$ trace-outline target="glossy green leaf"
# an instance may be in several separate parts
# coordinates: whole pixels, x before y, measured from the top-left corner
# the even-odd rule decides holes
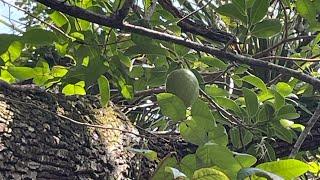
[[[216,9],[216,13],[217,12],[222,15],[233,18],[237,19],[243,22],[244,23],[248,22],[247,21],[247,17],[242,14],[242,11],[239,10],[236,5],[229,3],[231,4],[225,4],[220,6]]]
[[[266,19],[268,20],[264,20],[261,22],[256,24],[251,32],[253,36],[263,38],[268,38],[272,37],[281,32],[282,28],[282,26],[280,22],[280,20],[276,19]]]
[[[208,120],[208,122],[214,123],[214,118],[211,112],[211,110],[208,105],[209,104],[207,104],[203,101],[199,99],[197,99],[195,103],[192,106],[191,113],[193,118],[198,118],[198,117]]]
[[[246,8],[247,10],[246,5],[246,0],[232,0],[232,4],[234,4],[241,13],[242,15],[246,16]]]
[[[56,11],[54,11],[54,12],[49,15],[49,16],[55,24],[57,27],[61,27],[67,23],[68,23],[68,20],[66,16],[60,12]]]
[[[242,90],[243,92],[246,105],[246,109],[248,113],[249,116],[254,117],[256,115],[259,108],[258,99],[256,94],[252,91],[246,88],[243,88]]]
[[[15,41],[19,41],[20,39],[20,37],[16,35],[10,34],[0,34],[0,55],[8,50],[8,48],[11,44],[11,43]]]
[[[84,90],[85,82],[83,81],[81,81],[75,84],[68,84],[62,89],[62,93],[66,95],[66,96],[71,95],[85,95],[86,93],[85,88]]]
[[[276,110],[278,110],[283,106],[285,105],[285,100],[283,96],[279,93],[275,91],[273,91],[274,97],[274,106]]]
[[[179,166],[180,166],[182,171],[188,176],[186,177],[192,177],[192,176],[194,172],[197,168],[196,156],[193,154],[189,154],[184,157],[183,158],[180,162]]]
[[[248,76],[245,76],[241,79],[244,81],[251,84],[252,85],[260,89],[261,90],[266,92],[267,90],[267,88],[264,82],[259,78],[255,76],[251,75],[246,75]]]
[[[228,176],[227,176],[222,172],[213,168],[201,168],[203,169],[196,170],[192,178],[194,180],[225,180],[229,180]]]
[[[280,122],[278,124],[277,122],[274,126],[274,128],[276,136],[284,141],[285,141],[291,144],[293,141],[293,137],[291,131],[292,130],[289,130],[281,125]]]
[[[263,177],[267,179],[274,180],[284,180],[283,178],[277,175],[263,170],[258,168],[246,168],[242,169],[238,172],[237,176],[237,180],[243,180],[253,175],[260,177]]]
[[[216,102],[221,106],[226,109],[228,110],[232,110],[233,111],[239,115],[241,114],[241,110],[239,106],[236,103],[236,102],[228,98],[222,97],[215,97]]]
[[[51,72],[52,76],[57,77],[62,77],[66,75],[68,71],[68,69],[66,67],[62,66],[53,66],[51,70]]]
[[[110,97],[110,88],[108,79],[103,75],[101,75],[98,79],[98,83],[100,95],[101,97],[100,102],[102,106],[106,106],[109,101]]]
[[[287,97],[288,95],[292,93],[293,89],[291,86],[286,83],[282,82],[280,82],[276,84],[276,88],[277,92],[281,94],[283,97]]]
[[[255,0],[252,6],[250,13],[250,20],[251,24],[255,24],[260,21],[266,16],[268,9],[270,1],[268,0]]]
[[[226,171],[227,175],[231,178],[236,175],[236,171],[237,173],[241,168],[240,164],[237,161],[234,157],[232,152],[226,147],[211,143],[208,143],[203,146],[199,147],[196,152],[197,157],[200,161],[199,163],[204,166],[208,167],[216,165],[217,166],[222,169]]]
[[[299,14],[303,17],[307,19],[309,24],[311,25],[311,29],[318,30],[319,30],[320,26],[320,24],[317,18],[319,11],[320,3],[319,1],[303,0],[297,0],[296,3],[296,7]]]
[[[177,160],[173,157],[170,155],[168,155],[159,163],[155,172],[151,178],[153,180],[160,180],[169,179],[173,179],[173,175],[172,174],[165,171],[165,168],[168,167],[176,167],[177,165]]]
[[[162,113],[166,116],[177,122],[180,121],[184,120],[186,117],[186,108],[182,100],[180,99],[176,96],[172,94],[168,93],[162,93],[157,95],[157,100],[158,102]]]
[[[257,168],[276,174],[284,178],[285,179],[294,179],[302,175],[308,171],[309,169],[309,165],[301,161],[293,159],[288,159],[286,160],[281,160],[272,162],[268,162],[264,163],[258,165]]]
[[[223,126],[219,125],[220,126],[215,126],[215,122],[213,120],[209,120],[205,118],[201,118],[200,116],[196,116],[189,120],[182,122],[179,127],[180,133],[183,139],[187,140],[187,141],[197,145],[202,145],[208,142],[213,142],[222,145],[226,145],[228,142],[228,137]]]
[[[300,116],[297,112],[296,114],[296,110],[293,105],[289,104],[288,105],[282,106],[279,110],[277,114],[277,118],[280,119],[295,119],[300,117]]]
[[[35,72],[32,68],[26,67],[20,67],[10,66],[8,69],[8,71],[12,76],[21,81],[22,81],[34,78],[36,75],[35,76]]]
[[[262,106],[263,107],[259,109],[257,119],[256,117],[257,122],[269,122],[273,119],[274,111],[273,105],[272,107],[270,104],[265,104]]]
[[[256,163],[257,162],[257,158],[249,154],[245,154],[241,153],[233,152],[235,158],[241,166],[242,167],[250,167]]]
[[[31,29],[29,30],[23,34],[22,38],[23,42],[35,45],[44,45],[51,44],[57,40],[57,38],[55,34],[53,32],[42,29]]]
[[[16,41],[12,42],[8,48],[7,52],[6,52],[0,56],[3,61],[6,62],[10,60],[12,62],[16,60],[16,59],[20,57],[23,46],[23,44],[19,41]]]
[[[177,169],[175,168],[169,167],[165,167],[165,172],[171,173],[173,175],[173,179],[184,178],[188,177],[183,173]]]
[[[239,148],[243,148],[241,147],[245,146],[251,142],[253,138],[253,134],[249,131],[247,131],[241,130],[241,134],[239,128],[233,128],[231,129],[230,129],[229,133],[231,141],[234,147]]]
[[[214,85],[209,85],[205,86],[205,92],[212,97],[227,97],[229,94],[227,90],[223,89],[218,87],[217,85],[213,84]]]
[[[218,69],[225,70],[227,68],[227,64],[226,64],[222,61],[214,57],[210,56],[206,56],[201,58],[200,57],[199,61],[204,63],[208,65],[209,66],[214,67]]]

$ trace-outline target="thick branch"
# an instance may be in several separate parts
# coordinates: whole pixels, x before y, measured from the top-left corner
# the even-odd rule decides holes
[[[118,28],[126,31],[135,33],[161,40],[167,41],[182,45],[189,48],[207,53],[217,57],[218,58],[233,62],[243,63],[248,65],[261,67],[287,74],[303,81],[309,83],[317,88],[320,88],[320,80],[311,76],[310,76],[298,71],[268,62],[263,61],[242,55],[238,55],[227,52],[214,48],[210,47],[188,40],[183,39],[183,38],[160,32],[139,26],[133,25],[125,22],[123,23],[115,21],[115,19],[88,11],[81,8],[72,6],[59,2],[55,0],[36,0],[39,2],[51,8],[69,15],[92,22],[97,24],[114,28]]]

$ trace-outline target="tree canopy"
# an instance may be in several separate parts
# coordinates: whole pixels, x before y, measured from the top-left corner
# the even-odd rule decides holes
[[[130,149],[148,158],[157,161],[159,165],[152,178],[157,179],[206,179],[257,179],[261,177],[268,179],[293,179],[299,177],[308,178],[317,177],[320,172],[318,142],[305,146],[304,142],[312,135],[319,135],[314,127],[320,117],[319,91],[320,85],[320,45],[320,1],[310,0],[138,0],[36,0],[32,1],[18,0],[14,4],[1,0],[7,6],[25,14],[19,21],[6,24],[16,32],[12,34],[0,34],[0,80],[13,84],[34,84],[49,91],[60,92],[67,96],[78,95],[99,95],[101,106],[107,106],[110,101],[120,107],[136,127],[152,134],[163,133],[167,134],[178,133],[184,141],[197,146],[196,150],[182,157],[167,156],[159,158],[156,151],[148,149]],[[167,76],[178,69],[185,69],[182,74],[176,73],[170,83],[173,90],[166,89]],[[283,152],[278,144],[285,144],[288,150]],[[22,23],[24,28],[16,29],[14,23]]]

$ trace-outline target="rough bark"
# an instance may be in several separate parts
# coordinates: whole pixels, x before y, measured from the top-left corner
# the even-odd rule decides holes
[[[138,134],[138,131],[127,121],[115,112],[113,108],[101,108],[97,99],[93,97],[85,97],[81,98],[73,97],[67,97],[60,95],[53,94],[34,88],[19,86],[11,86],[1,83],[0,86],[0,179],[124,179],[135,176],[133,162],[135,162],[135,158],[133,153],[125,150],[125,148],[138,143],[139,138],[132,134],[124,133],[120,131],[99,129],[77,124],[62,118],[59,114],[81,122],[105,125],[106,127],[122,129],[133,132]]]

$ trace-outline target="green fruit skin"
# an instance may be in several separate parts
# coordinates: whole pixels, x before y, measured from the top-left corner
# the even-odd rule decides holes
[[[173,94],[177,96],[183,101],[186,106],[187,107],[191,106],[197,99],[199,95],[199,84],[197,79],[195,75],[190,70],[186,69],[179,69],[171,72],[168,76],[166,82],[166,91]]]

